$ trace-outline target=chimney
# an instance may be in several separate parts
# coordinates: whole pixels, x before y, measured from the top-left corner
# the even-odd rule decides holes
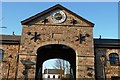
[[[100,40],[101,38],[101,34],[99,38]]]
[[[16,35],[14,33],[13,31],[13,35]]]

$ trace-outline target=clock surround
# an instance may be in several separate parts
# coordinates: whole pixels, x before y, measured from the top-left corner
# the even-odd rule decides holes
[[[51,16],[51,19],[53,23],[61,23],[65,21],[67,17],[67,16],[63,11],[59,10],[55,11]]]

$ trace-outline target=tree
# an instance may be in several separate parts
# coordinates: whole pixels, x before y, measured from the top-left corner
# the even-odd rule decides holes
[[[54,66],[52,66],[56,69],[60,69],[64,70],[64,74],[70,74],[70,65],[68,61],[61,59],[56,59],[55,62]]]
[[[60,59],[56,59],[55,61],[55,65],[53,67],[56,69],[63,69],[63,71],[65,66],[63,65],[65,64],[64,60]]]

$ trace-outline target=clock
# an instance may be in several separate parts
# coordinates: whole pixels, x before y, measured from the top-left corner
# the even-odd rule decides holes
[[[54,24],[55,23],[61,23],[65,21],[66,19],[66,15],[63,11],[59,10],[59,11],[54,12],[51,17],[51,18]]]

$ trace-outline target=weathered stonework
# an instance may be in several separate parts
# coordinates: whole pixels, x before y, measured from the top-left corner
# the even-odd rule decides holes
[[[118,53],[119,57],[120,60],[120,49],[108,48],[96,48],[95,51],[96,59],[97,63],[96,64],[97,68],[96,66],[97,70],[96,68],[98,74],[97,75],[98,79],[99,77],[103,77],[102,76],[103,71],[102,73],[103,69],[103,68],[101,64],[100,57],[100,56],[105,55],[106,57],[106,62],[105,69],[105,73],[106,79],[109,79],[113,76],[119,76],[120,74],[120,66],[114,66],[110,65],[110,61],[109,56],[110,53]]]
[[[19,45],[17,45],[11,44],[13,45],[9,44],[11,45],[6,44],[2,44],[1,46],[0,44],[0,50],[1,48],[4,52],[4,55],[2,56],[4,56],[2,64],[2,77],[4,78],[8,77],[6,76],[8,73],[8,69],[10,63],[9,75],[8,78],[15,78],[15,73],[16,75],[15,71],[16,73],[17,58],[18,53],[19,49]]]
[[[36,52],[39,47],[41,47],[41,44],[43,44],[42,46],[48,45],[51,44],[63,44],[68,46],[72,48],[76,53],[76,78],[94,78],[94,53],[93,36],[93,26],[87,23],[81,19],[77,19],[79,18],[77,17],[65,10],[61,10],[67,15],[67,17],[66,21],[60,24],[56,24],[51,21],[51,17],[52,13],[58,9],[56,9],[44,15],[41,16],[43,17],[38,17],[38,18],[32,21],[26,25],[23,25],[22,30],[21,45],[20,50],[20,54],[25,54],[23,55],[19,55],[22,57],[20,58],[19,59],[19,66],[21,65],[20,59],[21,60],[25,60],[27,59],[29,55],[36,55],[37,58],[37,52]],[[87,68],[89,67],[93,68],[92,75],[93,73],[92,77],[88,76],[87,73]],[[85,42],[84,40],[81,44],[80,41],[80,34],[82,34],[82,36],[86,36],[87,33],[89,36],[90,37],[85,37]],[[35,33],[36,31],[38,35],[40,35],[38,40],[34,41],[34,39],[32,39]],[[70,24],[70,22],[72,19],[76,19],[77,20],[77,24],[73,25],[74,24]],[[24,77],[24,76],[20,74],[24,71],[20,70],[19,71],[18,78]],[[41,21],[45,19],[48,19],[49,22],[45,24],[41,23],[43,22]],[[81,71],[78,69],[81,69],[83,66],[85,69]],[[29,32],[31,32],[31,35],[26,34]],[[84,73],[84,75],[79,75],[82,73]],[[21,68],[23,67],[19,67],[19,70]],[[35,60],[31,60],[34,61],[35,63]],[[33,79],[35,77],[34,75]],[[35,69],[34,70],[35,72]]]
[[[60,47],[60,45],[65,45],[61,47],[66,47],[70,49],[68,50],[75,51],[71,52],[66,55],[64,53],[60,53],[64,56],[68,58],[66,59],[73,60],[75,60],[74,70],[76,75],[75,76],[76,80],[83,79],[83,80],[88,79],[93,80],[96,78],[95,77],[99,79],[104,77],[103,74],[103,68],[104,68],[101,62],[100,58],[102,55],[106,56],[105,71],[105,75],[107,79],[111,79],[112,76],[120,76],[120,67],[118,66],[112,66],[110,65],[109,56],[110,53],[118,53],[120,60],[120,50],[117,44],[117,48],[113,45],[109,49],[108,45],[106,48],[106,43],[103,47],[99,47],[102,45],[98,42],[99,43],[95,45],[95,43],[93,37],[93,30],[94,24],[88,21],[72,12],[65,8],[60,5],[57,5],[32,17],[23,21],[22,22],[22,33],[21,38],[20,36],[18,40],[17,38],[18,42],[17,44],[15,40],[14,41],[15,35],[13,35],[13,39],[9,38],[11,40],[2,39],[3,42],[0,45],[0,49],[4,50],[4,55],[3,60],[1,66],[2,66],[2,70],[0,74],[2,75],[2,78],[17,79],[24,79],[29,78],[31,79],[36,78],[37,67],[41,67],[39,66],[41,65],[38,66],[39,60],[43,59],[40,55],[40,51],[42,51],[43,47],[50,47],[47,45],[53,46],[54,44],[59,46],[56,47]],[[52,21],[51,17],[54,12],[56,12],[56,10],[60,10],[64,12],[65,13],[67,17],[64,22],[60,23],[56,23]],[[70,23],[73,19],[77,21],[77,23]],[[76,56],[72,56],[74,59],[71,59],[71,55],[71,53],[72,53]],[[46,22],[43,21],[47,19],[48,21]],[[43,55],[46,57],[50,57],[47,54],[47,56]],[[51,52],[50,54],[53,56]],[[100,40],[102,39],[97,39]],[[11,41],[13,42],[8,42]],[[59,53],[58,54],[60,57]]]

